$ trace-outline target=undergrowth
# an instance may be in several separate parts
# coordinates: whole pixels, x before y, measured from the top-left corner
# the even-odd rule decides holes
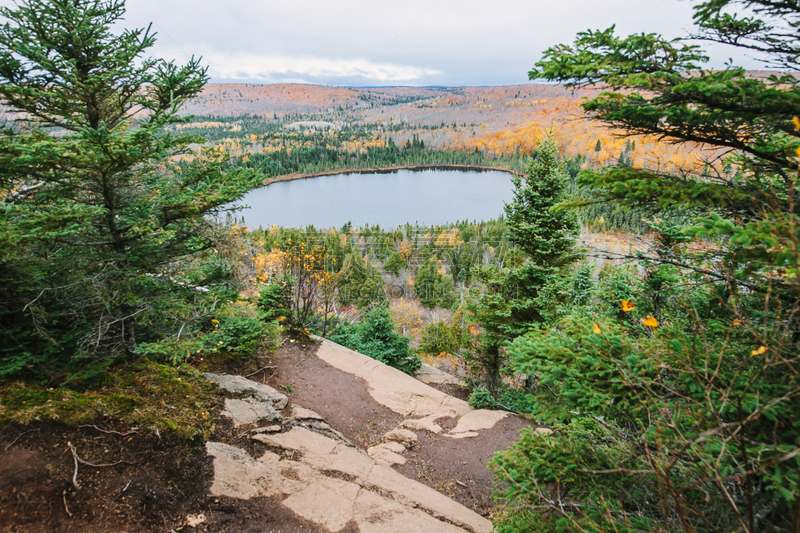
[[[205,380],[197,369],[185,364],[170,366],[148,361],[140,362],[118,368],[108,373],[102,385],[85,391],[77,391],[64,388],[53,389],[22,382],[0,383],[0,426],[15,424],[24,426],[38,421],[56,421],[68,427],[90,424],[100,416],[110,416],[134,427],[156,431],[162,436],[171,436],[185,440],[208,436],[215,428],[212,412],[223,400],[217,385]]]

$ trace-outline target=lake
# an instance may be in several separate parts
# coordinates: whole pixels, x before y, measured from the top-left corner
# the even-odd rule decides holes
[[[303,228],[310,225],[320,228],[340,227],[350,221],[354,226],[379,225],[384,228],[396,228],[406,223],[432,225],[439,225],[462,220],[477,221],[494,219],[503,214],[504,202],[510,202],[514,196],[510,173],[499,171],[473,171],[443,169],[403,170],[374,173],[350,173],[274,183],[268,186],[251,191],[237,205],[250,206],[234,214],[237,220],[243,218],[250,228],[278,226]]]

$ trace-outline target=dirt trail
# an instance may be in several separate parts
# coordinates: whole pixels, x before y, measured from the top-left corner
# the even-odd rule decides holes
[[[212,369],[219,374],[242,374],[285,393],[289,405],[272,403],[277,410],[257,406],[257,399],[237,393],[220,402],[215,430],[206,441],[180,442],[143,430],[128,434],[131,429],[112,417],[97,420],[93,427],[68,429],[52,421],[0,431],[0,531],[29,532],[49,531],[114,532],[172,531],[224,532],[269,531],[288,533],[318,531],[356,532],[381,531],[463,531],[476,533],[490,530],[492,475],[485,465],[494,452],[506,448],[518,438],[518,430],[531,424],[511,414],[471,410],[464,401],[446,395],[388,367],[326,341],[292,337],[273,356]],[[81,489],[74,488],[75,464],[67,443],[74,444],[81,458],[102,467],[80,464],[77,479]],[[239,427],[227,417],[237,413],[246,417]]]
[[[519,438],[519,430],[536,425],[509,413],[485,429],[460,433],[470,435],[459,439],[450,436],[467,413],[477,414],[465,402],[444,394],[397,371],[327,341],[291,346],[277,354],[271,361],[278,368],[267,383],[289,385],[294,389],[286,394],[291,401],[317,412],[364,451],[379,446],[388,432],[402,425],[418,436],[418,443],[398,453],[406,462],[392,466],[395,470],[432,488],[485,516],[491,516],[493,505],[490,498],[492,490],[492,474],[486,465],[495,452],[506,449]]]

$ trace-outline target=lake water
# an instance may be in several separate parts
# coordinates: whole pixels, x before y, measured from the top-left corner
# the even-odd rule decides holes
[[[474,171],[426,169],[417,171],[401,170],[382,173],[352,173],[280,182],[250,192],[237,204],[250,206],[234,214],[237,219],[244,217],[245,222],[251,229],[259,226],[266,228],[273,225],[302,228],[311,225],[320,228],[340,227],[350,221],[354,226],[379,225],[384,228],[395,228],[407,223],[438,225],[462,220],[477,221],[494,219],[503,214],[504,202],[510,202],[514,196],[510,173],[498,171]]]

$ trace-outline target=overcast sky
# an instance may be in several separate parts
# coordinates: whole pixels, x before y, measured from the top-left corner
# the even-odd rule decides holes
[[[548,46],[572,42],[576,33],[588,29],[604,29],[615,23],[619,34],[657,32],[670,37],[686,36],[691,27],[692,6],[697,2],[676,0],[394,0],[127,0],[126,27],[142,27],[151,22],[158,35],[154,55],[184,62],[192,55],[202,56],[214,82],[238,82],[261,83],[295,82],[353,86],[398,85],[502,85],[526,83],[527,73]],[[713,66],[720,67],[730,56],[751,68],[757,64],[719,46],[709,48]]]

